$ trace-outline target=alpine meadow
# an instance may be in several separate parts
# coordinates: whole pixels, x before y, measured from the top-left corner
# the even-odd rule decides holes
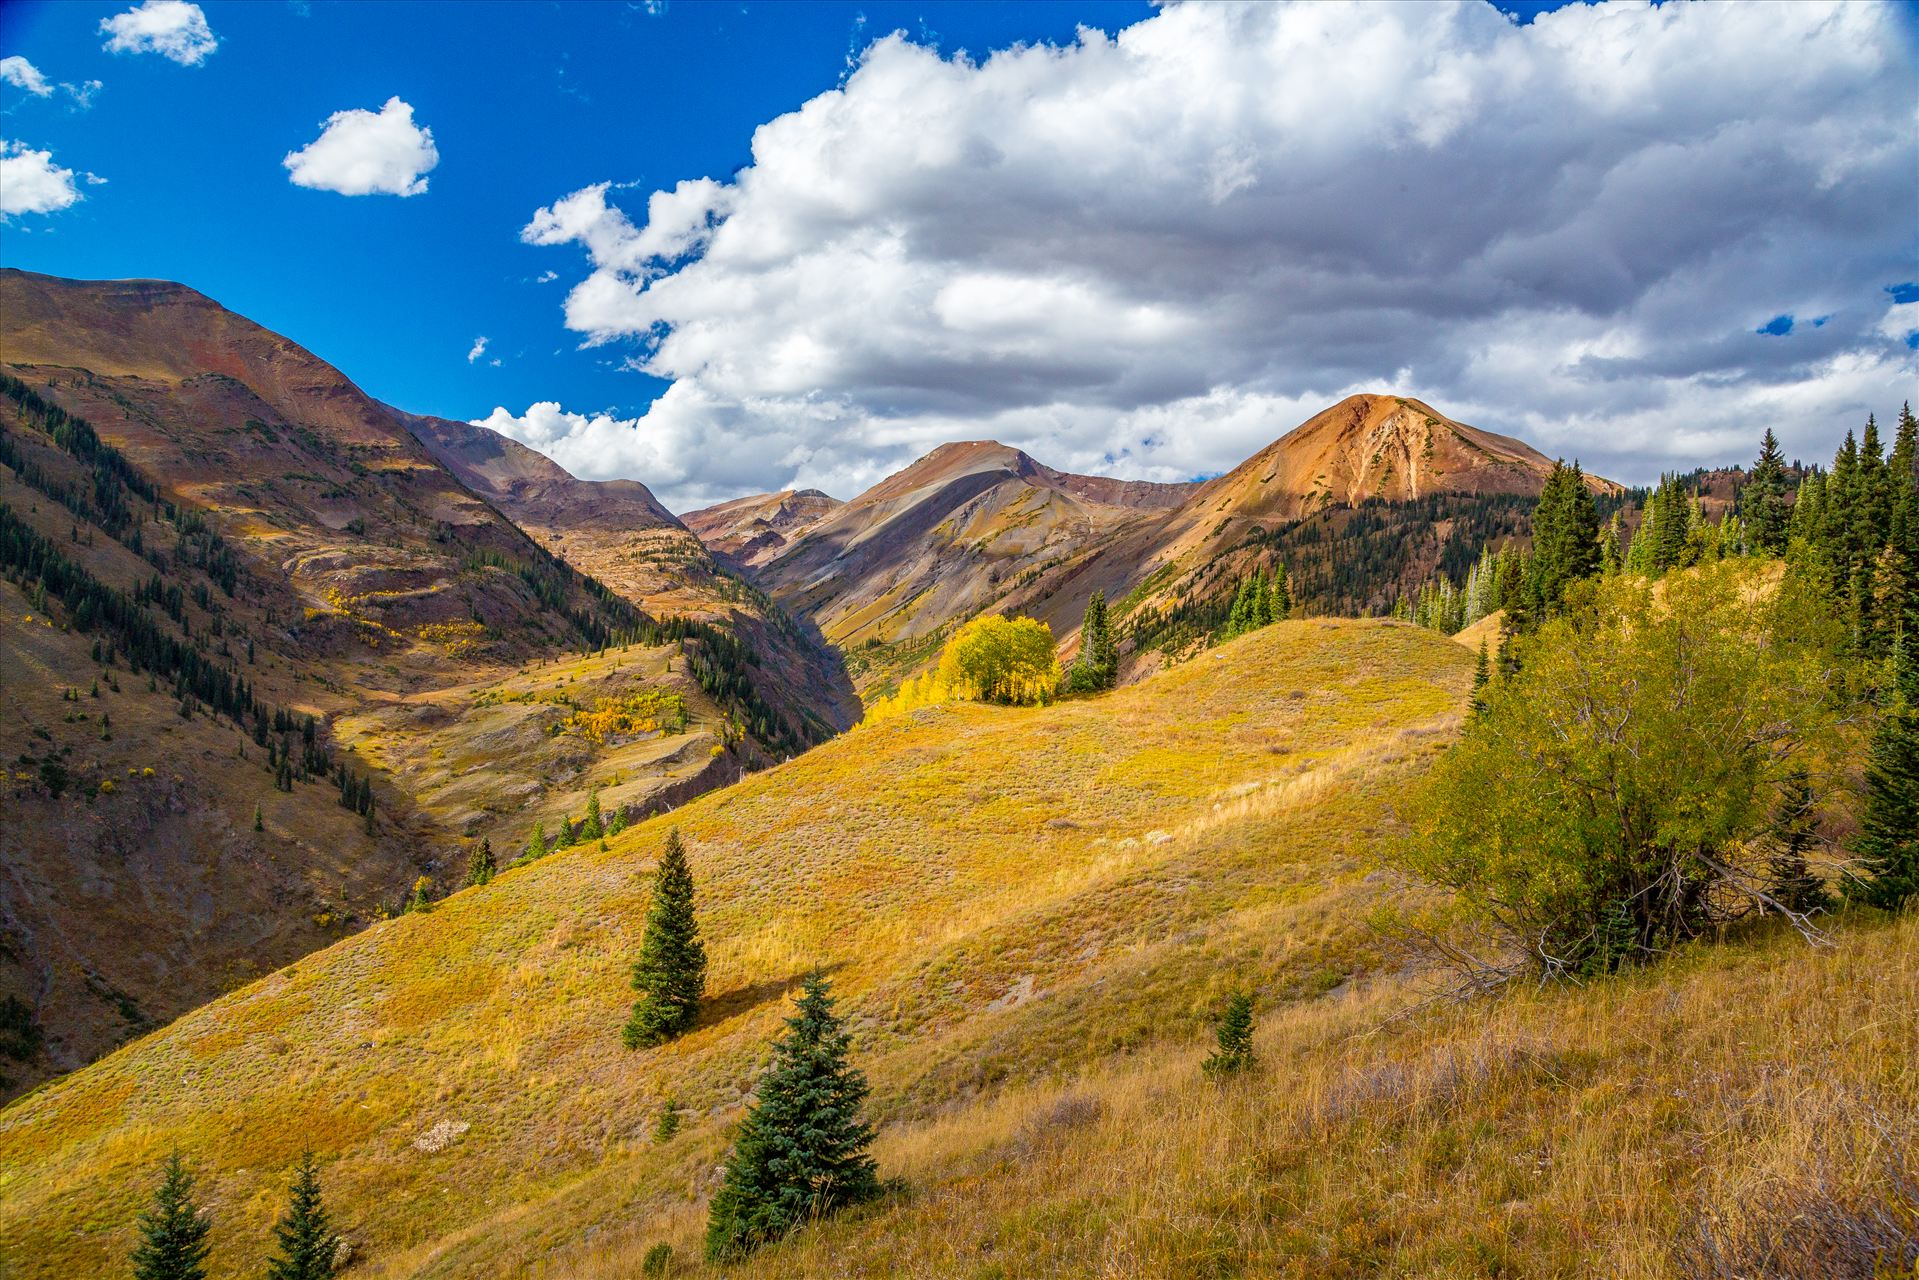
[[[8,1280],[628,1280],[651,1277],[985,1280],[1919,1280],[1919,157],[1919,11],[1896,1],[1134,0],[248,4],[235,0],[21,0],[0,10],[0,1246]]]

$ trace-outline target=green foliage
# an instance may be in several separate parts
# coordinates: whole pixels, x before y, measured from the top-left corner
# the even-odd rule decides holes
[[[1470,711],[1476,715],[1482,712],[1485,706],[1484,692],[1490,681],[1490,666],[1486,641],[1482,638],[1476,654],[1470,704]]]
[[[177,1152],[168,1159],[151,1208],[140,1216],[138,1223],[141,1240],[130,1256],[135,1280],[205,1280],[204,1264],[210,1251],[206,1239],[210,1224],[196,1209],[192,1195],[192,1180]]]
[[[678,828],[670,832],[658,865],[640,956],[632,971],[632,985],[642,994],[621,1034],[628,1049],[661,1044],[691,1027],[704,991],[706,958],[694,910],[694,885]]]
[[[1270,575],[1263,569],[1258,569],[1241,581],[1226,619],[1216,637],[1221,640],[1230,639],[1287,618],[1291,610],[1291,594],[1285,565],[1278,564]]]
[[[1405,868],[1453,890],[1460,905],[1514,956],[1554,974],[1615,967],[1626,957],[1651,954],[1761,908],[1766,868],[1758,853],[1777,794],[1792,770],[1836,759],[1844,749],[1845,682],[1833,654],[1838,636],[1820,602],[1789,584],[1777,591],[1756,591],[1751,577],[1730,563],[1667,579],[1658,593],[1646,580],[1626,575],[1581,588],[1564,614],[1543,624],[1526,646],[1524,666],[1486,688],[1484,711],[1468,722],[1463,739],[1441,759],[1412,804],[1413,834],[1399,854]]]
[[[1543,614],[1558,609],[1570,584],[1599,573],[1602,556],[1599,540],[1599,520],[1596,504],[1577,461],[1570,467],[1558,461],[1546,480],[1533,520],[1533,561],[1528,583],[1535,608]]]
[[[677,1135],[681,1127],[680,1105],[676,1099],[668,1099],[661,1106],[657,1117],[653,1134],[653,1141],[657,1144],[664,1144]]]
[[[1808,772],[1798,768],[1786,776],[1772,828],[1773,851],[1769,862],[1766,893],[1780,909],[1805,916],[1831,908],[1832,899],[1819,875],[1813,870],[1808,855],[1819,843],[1817,798]]]
[[[1217,1048],[1201,1065],[1208,1074],[1219,1077],[1238,1073],[1252,1066],[1255,1060],[1252,1048],[1253,1012],[1253,997],[1251,991],[1239,990],[1230,996],[1216,1030]]]
[[[1092,693],[1112,688],[1116,681],[1118,672],[1118,653],[1108,614],[1104,591],[1096,590],[1090,598],[1082,624],[1080,654],[1067,676],[1067,690],[1071,693]]]
[[[1866,798],[1859,831],[1850,848],[1859,861],[1858,874],[1844,882],[1849,897],[1888,909],[1896,909],[1919,894],[1919,634],[1907,634],[1895,647],[1895,681],[1871,744],[1866,768]]]
[[[268,1261],[268,1280],[332,1280],[339,1240],[331,1230],[323,1203],[314,1157],[310,1151],[303,1154],[296,1168],[288,1209],[274,1229],[280,1255]]]
[[[484,838],[471,850],[465,885],[469,887],[487,884],[493,879],[497,869],[489,838]]]
[[[581,840],[598,840],[603,838],[606,834],[597,785],[589,788],[586,815],[580,835]]]
[[[1783,554],[1788,543],[1790,513],[1786,488],[1785,466],[1775,433],[1768,427],[1763,436],[1759,455],[1742,495],[1742,506],[1751,546],[1758,554],[1774,556]]]
[[[710,1260],[736,1258],[779,1238],[805,1222],[842,1206],[869,1200],[879,1193],[876,1166],[867,1152],[874,1134],[859,1112],[869,1090],[863,1074],[848,1061],[849,1037],[834,1010],[826,979],[816,972],[808,977],[786,1033],[775,1045],[772,1063],[758,1083],[756,1100],[743,1120],[720,1187],[711,1203],[706,1248]]]
[[[666,1242],[657,1242],[647,1250],[642,1259],[640,1273],[642,1277],[661,1277],[667,1275],[672,1264],[673,1254],[672,1246]]]

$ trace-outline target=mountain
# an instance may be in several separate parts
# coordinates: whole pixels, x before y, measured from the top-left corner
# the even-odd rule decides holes
[[[589,481],[578,479],[541,454],[486,427],[425,416],[401,415],[409,430],[459,479],[552,553],[650,613],[718,622],[753,648],[760,696],[793,726],[804,726],[811,741],[856,723],[861,706],[839,655],[813,628],[799,626],[734,570],[718,562],[699,537],[658,503],[646,486],[633,480]]]
[[[928,659],[951,626],[987,610],[1027,613],[1049,623],[1069,652],[1087,600],[1096,589],[1121,606],[1119,620],[1130,639],[1128,672],[1136,676],[1192,643],[1198,626],[1224,609],[1242,573],[1283,560],[1294,578],[1294,598],[1309,612],[1375,612],[1437,570],[1457,573],[1487,544],[1526,534],[1528,513],[1554,463],[1522,442],[1455,422],[1418,400],[1384,395],[1352,396],[1303,423],[1227,474],[1197,484],[1151,484],[1061,473],[1004,444],[972,442],[943,446],[743,563],[776,600],[843,646],[860,689],[875,692]],[[735,536],[732,526],[704,514],[689,526],[713,539]],[[1619,486],[1588,476],[1595,494],[1616,496]]]
[[[845,675],[815,647],[791,661],[807,679],[780,676],[782,644],[799,653],[806,633],[713,561],[639,486],[588,487],[477,438],[458,456],[477,493],[415,437],[412,424],[304,349],[180,285],[152,281],[74,282],[5,269],[0,281],[0,733],[8,821],[0,867],[0,997],[27,1011],[30,1050],[0,1061],[0,1095],[84,1062],[124,1039],[397,909],[422,875],[436,894],[459,884],[471,846],[484,838],[509,860],[538,820],[551,832],[599,786],[605,805],[643,813],[740,776],[833,731],[828,715],[845,720]],[[648,600],[687,596],[700,610],[648,612],[552,553],[502,511],[518,505],[557,543],[568,502],[586,514],[646,520],[674,568]]]
[[[683,514],[682,521],[714,554],[742,567],[751,567],[772,558],[842,503],[817,489],[805,489],[752,495]]]

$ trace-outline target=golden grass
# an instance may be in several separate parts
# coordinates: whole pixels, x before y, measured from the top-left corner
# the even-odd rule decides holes
[[[625,1277],[661,1239],[694,1271],[705,1196],[797,977],[827,966],[873,1085],[882,1173],[907,1179],[899,1197],[805,1232],[740,1268],[741,1275],[1674,1275],[1670,1242],[1787,1163],[1794,1141],[1812,1129],[1858,1135],[1839,1184],[1871,1192],[1870,1116],[1908,1125],[1914,1108],[1915,925],[1844,930],[1840,949],[1816,955],[1777,939],[1697,954],[1678,966],[1575,993],[1533,995],[1387,1022],[1415,998],[1417,964],[1363,924],[1370,910],[1411,890],[1367,858],[1395,829],[1390,803],[1455,728],[1472,657],[1442,636],[1396,623],[1282,623],[1109,697],[1036,709],[946,706],[860,730],[592,849],[570,851],[334,945],[0,1111],[0,1251],[24,1277],[98,1274],[121,1263],[156,1162],[176,1146],[198,1170],[215,1223],[215,1277],[257,1272],[291,1161],[309,1143],[320,1153],[329,1199],[368,1276]],[[670,823],[686,832],[711,956],[709,1010],[681,1042],[634,1054],[618,1046],[652,859]],[[1197,1072],[1212,1012],[1240,982],[1260,992],[1262,1070],[1221,1089]],[[687,1108],[681,1135],[654,1145],[653,1118],[668,1097]],[[472,1126],[440,1151],[414,1145],[444,1121]]]

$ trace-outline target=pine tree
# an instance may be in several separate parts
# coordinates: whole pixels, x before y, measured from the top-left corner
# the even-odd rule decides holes
[[[598,786],[590,787],[585,817],[580,835],[581,840],[598,840],[604,837],[605,831],[598,791]]]
[[[1470,712],[1475,715],[1481,713],[1485,708],[1484,691],[1490,680],[1490,665],[1486,641],[1482,637],[1476,656],[1470,703]]]
[[[1557,608],[1569,583],[1598,573],[1601,561],[1597,508],[1577,461],[1570,467],[1557,461],[1545,484],[1533,520],[1534,569],[1531,580],[1533,604],[1544,613]]]
[[[640,956],[632,970],[632,986],[642,994],[621,1034],[628,1049],[659,1044],[690,1028],[704,991],[706,960],[694,908],[694,884],[679,831],[669,833],[656,873]]]
[[[1848,896],[1893,911],[1919,893],[1919,637],[1907,632],[1896,644],[1893,657],[1895,676],[1890,702],[1872,739],[1866,767],[1866,801],[1852,849],[1858,860],[1860,874],[1845,881]]]
[[[210,1223],[200,1215],[192,1199],[192,1180],[177,1152],[169,1158],[151,1209],[141,1215],[138,1225],[142,1240],[130,1256],[136,1280],[205,1280],[204,1264],[210,1251],[206,1241]]]
[[[314,1157],[310,1151],[302,1155],[291,1187],[289,1208],[274,1229],[281,1256],[268,1260],[268,1280],[332,1280],[339,1241],[332,1231],[323,1205]]]
[[[1830,908],[1831,899],[1819,877],[1812,870],[1807,854],[1817,845],[1817,805],[1808,773],[1798,768],[1786,779],[1772,826],[1774,852],[1769,861],[1767,892],[1785,910],[1805,914]]]
[[[1249,991],[1241,990],[1231,995],[1216,1030],[1217,1050],[1202,1063],[1203,1070],[1214,1076],[1230,1075],[1248,1069],[1255,1061],[1252,1050],[1253,998]]]
[[[253,830],[256,832],[263,832],[264,830],[262,805],[256,801],[256,805],[253,823]]]
[[[879,1192],[876,1166],[867,1152],[874,1134],[859,1114],[869,1088],[863,1074],[848,1061],[850,1038],[834,1011],[826,979],[816,972],[807,978],[786,1034],[775,1044],[773,1061],[758,1083],[755,1102],[742,1122],[722,1183],[711,1204],[705,1252],[712,1261],[738,1257],[837,1207],[874,1198]]]
[[[466,886],[470,887],[489,883],[496,873],[496,865],[490,845],[490,839],[483,837],[478,845],[474,847],[470,855],[466,881]]]
[[[415,880],[410,896],[405,905],[404,912],[424,913],[432,910],[432,902],[429,896],[430,882],[424,874]]]
[[[1287,620],[1291,616],[1292,602],[1288,573],[1284,563],[1276,563],[1274,567],[1271,594],[1271,620],[1275,622]]]
[[[1785,550],[1789,535],[1789,509],[1786,496],[1786,481],[1783,458],[1774,432],[1769,427],[1763,435],[1760,453],[1743,494],[1743,510],[1753,549],[1763,555],[1781,555]]]
[[[1068,676],[1068,689],[1073,692],[1094,692],[1112,688],[1117,676],[1118,658],[1103,590],[1093,592],[1085,611],[1081,632],[1080,654]]]

